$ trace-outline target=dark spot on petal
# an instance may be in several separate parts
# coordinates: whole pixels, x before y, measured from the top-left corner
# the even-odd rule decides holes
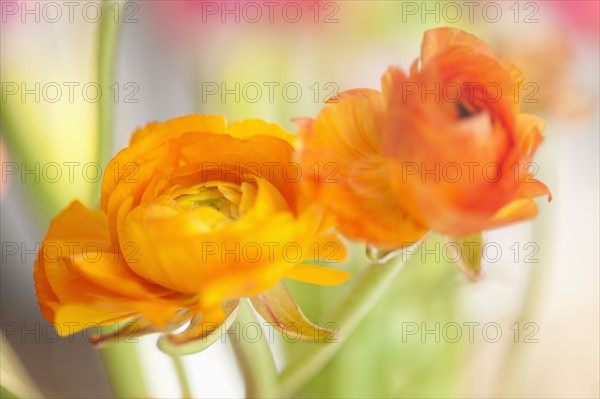
[[[464,104],[460,102],[457,102],[457,107],[459,119],[464,119],[469,117],[473,115],[475,113],[470,110]]]

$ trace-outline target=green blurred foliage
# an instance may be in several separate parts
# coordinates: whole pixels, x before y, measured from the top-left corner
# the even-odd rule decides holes
[[[462,339],[456,343],[446,342],[442,336],[437,343],[435,334],[422,335],[422,325],[434,330],[436,322],[442,326],[448,322],[457,321],[457,287],[462,280],[454,266],[444,261],[435,262],[435,256],[428,255],[422,263],[421,249],[412,256],[397,277],[392,287],[377,304],[368,316],[352,334],[330,363],[305,387],[295,397],[382,397],[452,397],[458,394],[458,379],[465,353]],[[289,281],[288,285],[294,296],[309,318],[324,323],[336,321],[327,319],[326,313],[340,296],[351,287],[351,281],[339,287],[318,287]],[[357,274],[367,263],[363,245],[354,245],[348,263],[342,268]],[[284,342],[284,350],[290,362],[301,355],[306,344]],[[403,323],[416,323],[419,327],[417,334],[409,336],[403,329]],[[436,241],[442,242],[441,237],[433,236],[427,241],[427,248],[433,248]]]

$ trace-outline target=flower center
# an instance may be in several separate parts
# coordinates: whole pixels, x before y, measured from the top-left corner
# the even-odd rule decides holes
[[[225,182],[206,182],[186,189],[184,193],[178,195],[174,198],[176,203],[181,207],[190,210],[202,207],[208,207],[218,211],[231,220],[237,220],[240,215],[240,205],[242,196],[242,192],[240,186],[236,184]]]

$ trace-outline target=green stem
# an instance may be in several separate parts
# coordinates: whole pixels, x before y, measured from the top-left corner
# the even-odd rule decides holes
[[[269,344],[264,333],[257,342],[250,342],[241,333],[231,340],[236,358],[240,367],[245,381],[247,398],[275,398],[280,397],[277,387],[277,373]],[[244,300],[241,300],[236,322],[240,325],[239,331],[244,331],[244,327],[250,324],[260,326],[256,317],[250,305]]]
[[[149,397],[142,371],[137,345],[133,343],[108,343],[99,349],[115,398],[136,398]]]
[[[172,361],[177,375],[180,387],[182,398],[188,399],[193,397],[185,369],[183,363],[181,356],[171,356]]]
[[[398,264],[398,258],[394,258],[383,264],[372,264],[365,268],[355,281],[354,286],[350,288],[327,319],[336,322],[339,327],[340,335],[337,343],[324,344],[308,347],[301,357],[290,364],[280,375],[280,389],[283,397],[290,397],[309,381],[332,359],[359,324],[376,304],[402,268],[403,264]]]
[[[121,17],[115,22],[114,15],[108,8],[118,7],[122,10],[122,1],[118,0],[115,2],[106,2],[103,9],[102,18],[100,22],[99,33],[97,69],[98,67],[97,76],[99,85],[105,93],[108,93],[108,89],[114,82],[116,58],[117,52]],[[109,95],[103,95],[98,102],[98,135],[96,157],[97,162],[104,168],[110,159],[112,152],[113,126],[114,118],[114,105],[113,98]]]
[[[130,343],[115,343],[104,346],[100,351],[114,394],[117,398],[144,397],[149,397],[145,379],[142,372],[137,345]],[[122,1],[118,0],[117,4],[105,1],[99,28],[99,36],[97,58],[97,77],[99,86],[106,92],[114,79],[115,71],[115,64],[120,27],[120,20],[114,21],[114,15],[108,7],[117,7],[121,9]],[[114,106],[111,96],[103,95],[98,103],[98,135],[96,157],[97,162],[104,167],[108,164],[112,150]],[[99,198],[100,187],[98,187],[94,198]]]

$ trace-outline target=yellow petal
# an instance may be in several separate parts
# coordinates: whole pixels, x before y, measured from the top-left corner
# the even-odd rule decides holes
[[[235,137],[246,139],[255,136],[264,135],[277,137],[284,140],[293,146],[298,136],[288,132],[279,125],[274,123],[269,123],[259,119],[247,119],[242,121],[236,122],[230,125],[227,130],[227,133]]]
[[[347,248],[339,238],[336,232],[328,234],[323,234],[317,237],[314,243],[310,246],[311,251],[310,253],[315,261],[322,262],[328,264],[337,264],[343,261],[347,258]]]
[[[132,317],[134,314],[128,311],[119,310],[112,308],[86,304],[68,304],[60,307],[56,312],[55,327],[59,335],[64,336],[72,334],[87,328],[96,327],[109,324]]]
[[[321,266],[300,264],[293,267],[286,275],[286,277],[299,281],[326,286],[338,285],[349,279],[352,275],[347,272]]]
[[[537,205],[533,199],[529,198],[515,200],[499,210],[493,217],[489,224],[488,228],[500,227],[505,225],[522,221],[533,218],[537,213]]]
[[[165,122],[160,122],[150,123],[135,131],[130,140],[130,145],[141,141],[145,139],[151,138],[159,143],[188,132],[215,133],[220,134],[225,133],[226,127],[226,122],[225,118],[219,115],[191,115],[172,119]]]
[[[124,260],[137,262],[137,251],[140,249],[133,243],[127,243],[124,253],[117,253],[110,251],[106,248],[99,251],[87,251],[86,256],[78,255],[75,257],[70,265],[70,271],[75,272],[88,280],[105,289],[113,292],[118,295],[133,298],[151,298],[155,296],[164,295],[170,292],[164,288],[150,283],[144,280],[134,273],[125,265]]]

